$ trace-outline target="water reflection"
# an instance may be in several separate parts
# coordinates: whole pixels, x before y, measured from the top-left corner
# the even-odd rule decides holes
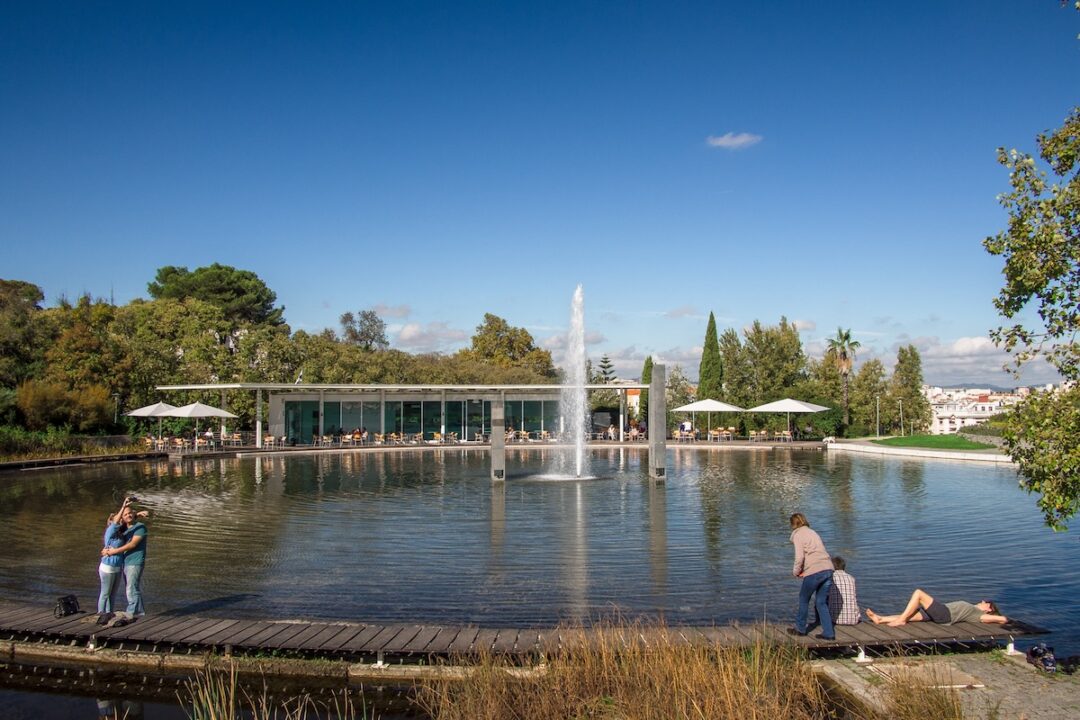
[[[591,459],[596,480],[557,482],[538,480],[555,451],[540,446],[508,455],[508,482],[492,484],[485,451],[449,449],[431,452],[339,453],[186,463],[136,463],[8,475],[0,485],[0,522],[9,551],[0,567],[0,597],[47,602],[74,590],[85,602],[96,595],[96,557],[104,518],[126,491],[134,491],[153,508],[144,591],[151,612],[208,607],[223,617],[281,616],[375,621],[454,622],[513,625],[595,618],[616,606],[629,613],[664,614],[670,621],[711,622],[789,616],[797,589],[790,575],[787,516],[797,510],[806,513],[831,550],[847,557],[865,603],[892,606],[916,584],[950,597],[1000,596],[1008,612],[1054,627],[1056,643],[1080,635],[1067,609],[1080,590],[1080,561],[1071,535],[1044,530],[1031,498],[1018,489],[1012,469],[947,462],[852,457],[793,450],[670,451],[667,482],[650,482],[642,449],[604,448]]]

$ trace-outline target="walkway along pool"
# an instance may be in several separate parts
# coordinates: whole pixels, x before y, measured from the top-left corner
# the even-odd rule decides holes
[[[149,611],[180,609],[216,617],[283,617],[526,626],[596,618],[617,611],[630,615],[663,616],[669,623],[724,624],[731,620],[787,619],[793,614],[798,582],[791,578],[787,515],[801,510],[858,580],[861,605],[895,611],[916,585],[946,599],[994,597],[1008,613],[1055,631],[1050,640],[1063,655],[1080,651],[1080,622],[1071,611],[1080,588],[1080,563],[1073,533],[1054,534],[1042,525],[1032,499],[1017,488],[1014,468],[946,461],[833,455],[797,450],[670,451],[666,483],[648,480],[645,453],[633,448],[598,449],[590,460],[595,480],[541,480],[551,451],[531,449],[509,457],[505,484],[491,484],[484,450],[456,448],[419,453],[359,452],[170,464],[162,462],[11,473],[0,478],[0,521],[8,551],[0,570],[0,598],[51,604],[58,595],[75,592],[86,607],[96,598],[98,542],[105,515],[125,492],[133,491],[153,509],[144,591]]]

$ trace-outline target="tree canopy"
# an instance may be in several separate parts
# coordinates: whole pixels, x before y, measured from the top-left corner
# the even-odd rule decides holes
[[[1076,342],[1080,324],[1080,108],[1072,109],[1061,128],[1037,135],[1040,158],[1054,176],[1050,180],[1031,155],[999,147],[998,160],[1009,172],[1011,191],[999,197],[1009,216],[1006,229],[983,241],[988,253],[1004,258],[1004,285],[993,303],[1006,323],[991,333],[996,342],[1013,355],[1012,371],[1040,357],[1046,360],[1074,384],[1049,392],[1035,392],[1021,402],[1007,418],[1004,436],[1007,451],[1019,465],[1023,488],[1042,495],[1037,502],[1049,527],[1062,530],[1080,508],[1080,384],[1080,345]],[[1038,322],[1024,320],[1026,311],[1035,310]]]
[[[386,324],[374,310],[362,310],[356,317],[350,312],[343,313],[339,318],[344,341],[369,351],[378,350],[385,350],[389,348],[389,342],[386,335]]]
[[[258,324],[283,324],[284,307],[273,307],[277,296],[254,272],[215,263],[189,271],[186,267],[166,266],[158,270],[154,281],[148,284],[148,292],[153,299],[177,299],[195,298],[220,307],[230,322]]]
[[[526,329],[512,326],[504,319],[491,313],[485,313],[483,322],[478,326],[471,340],[471,347],[461,352],[467,356],[505,368],[517,366],[525,368],[545,378],[555,378],[555,372],[550,352],[537,347],[532,336]]]

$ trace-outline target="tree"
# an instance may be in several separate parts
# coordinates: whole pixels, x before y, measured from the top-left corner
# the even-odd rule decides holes
[[[1030,155],[998,148],[998,161],[1009,171],[1012,190],[999,198],[1008,213],[1008,228],[983,242],[989,254],[1004,257],[1004,286],[993,303],[1004,320],[1012,323],[993,330],[993,340],[1014,356],[1013,372],[1038,357],[1046,358],[1068,381],[1080,381],[1080,345],[1075,341],[1080,327],[1080,106],[1070,112],[1061,128],[1037,135],[1040,156],[1054,175],[1052,183]],[[1007,451],[1018,464],[1023,488],[1042,495],[1037,502],[1049,527],[1062,530],[1080,507],[1080,387],[1076,385],[1050,392],[1034,392],[1018,404],[1007,418],[1003,435]],[[1038,316],[1037,326],[1023,321],[1023,312],[1033,308]]]
[[[472,357],[500,367],[522,367],[546,378],[555,378],[555,372],[550,352],[536,347],[532,336],[526,329],[509,325],[505,319],[486,312],[483,322],[477,327],[469,349],[461,351],[468,357]]]
[[[186,267],[166,266],[158,270],[154,281],[148,284],[148,291],[153,299],[171,298],[175,299],[196,298],[220,307],[229,321],[235,324],[283,324],[284,307],[273,307],[277,296],[254,272],[215,263],[189,272]]]
[[[901,434],[905,432],[905,426],[915,431],[925,430],[930,425],[931,411],[929,403],[922,391],[923,381],[921,366],[921,356],[913,344],[899,348],[890,388],[890,401],[896,404],[898,415],[901,407],[904,427],[900,427]]]
[[[38,286],[28,282],[13,280],[0,280],[0,387],[12,388],[39,371],[43,352],[43,345],[40,341],[35,321],[40,312],[44,295]]]
[[[718,399],[743,407],[748,407],[754,404],[751,400],[751,372],[743,346],[738,334],[734,329],[728,327],[720,337],[719,344],[723,374],[722,396]]]
[[[702,355],[699,367],[699,381],[697,395],[698,399],[714,399],[718,400],[722,397],[723,379],[723,368],[714,314],[710,311],[703,347]]]
[[[590,383],[605,384],[613,382],[616,377],[612,362],[606,354],[601,357],[595,372],[592,368],[591,361],[587,362],[586,375]],[[590,407],[593,411],[619,408],[619,395],[613,390],[598,390],[590,393]]]
[[[680,366],[676,365],[668,372],[666,380],[666,403],[667,409],[666,428],[673,428],[675,424],[675,415],[672,409],[693,402],[694,398],[692,386]],[[653,432],[657,431],[664,432],[664,429],[655,429],[650,427],[648,431]]]
[[[832,352],[842,379],[842,391],[843,423],[845,428],[850,424],[849,405],[849,377],[855,357],[855,352],[862,344],[858,341],[852,339],[850,329],[846,330],[838,327],[836,337],[828,339],[828,350]]]
[[[386,336],[386,324],[374,310],[361,310],[358,316],[354,316],[350,311],[341,315],[339,320],[342,328],[344,342],[355,345],[365,350],[385,350],[389,348],[389,342]]]
[[[877,434],[879,408],[887,409],[890,405],[888,394],[888,385],[883,364],[876,358],[863,363],[853,380],[851,390],[852,428],[856,435]]]
[[[612,362],[608,356],[605,353],[601,358],[598,364],[598,375],[600,382],[607,383],[613,382],[616,378]]]
[[[653,361],[651,355],[646,357],[643,366],[641,374],[641,383],[646,386],[650,384],[652,375]],[[648,413],[649,393],[648,389],[641,390],[640,409],[640,415],[648,422],[649,417]]]
[[[746,330],[743,351],[750,384],[748,402],[753,405],[779,399],[791,393],[791,389],[805,377],[805,358],[798,333],[795,327],[782,317],[779,325],[767,327],[755,320],[752,326]]]

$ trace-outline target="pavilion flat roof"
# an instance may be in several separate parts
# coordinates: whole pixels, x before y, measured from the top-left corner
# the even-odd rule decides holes
[[[283,392],[305,392],[320,391],[343,392],[365,392],[382,391],[398,393],[435,392],[445,391],[461,393],[503,393],[508,392],[551,393],[560,392],[573,386],[557,384],[539,384],[519,385],[497,384],[461,385],[445,384],[351,384],[329,383],[207,383],[198,384],[161,385],[155,388],[160,391],[250,390],[265,390]],[[587,384],[583,387],[587,390],[606,390],[649,389],[649,384],[633,383],[614,383],[610,384]]]

